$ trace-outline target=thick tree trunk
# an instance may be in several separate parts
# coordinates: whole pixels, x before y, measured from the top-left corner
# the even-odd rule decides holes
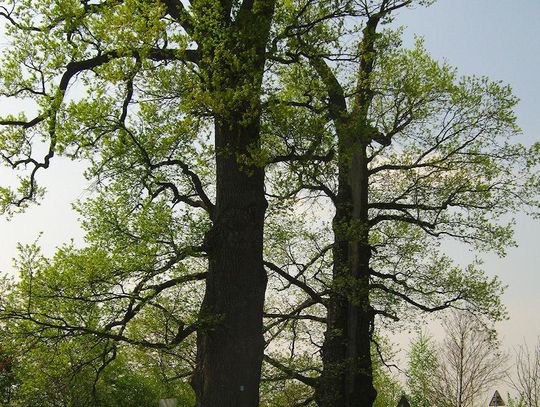
[[[232,10],[223,12],[223,21],[218,22],[224,29],[219,38],[208,38],[203,59],[210,62],[202,69],[208,80],[209,93],[217,99],[215,117],[216,202],[212,217],[213,225],[206,238],[206,246],[209,258],[209,271],[206,283],[206,289],[200,315],[202,327],[197,334],[197,366],[193,381],[198,407],[259,407],[259,388],[264,347],[263,328],[263,309],[267,279],[263,264],[263,235],[264,217],[267,204],[264,193],[264,167],[251,159],[260,142],[260,94],[265,62],[266,46],[274,9],[274,0],[260,0],[254,2],[246,1],[241,5],[234,22],[229,21]]]
[[[200,332],[198,337],[199,371],[197,387],[199,407],[256,407],[259,403],[259,385],[263,352],[262,316],[267,277],[264,270],[262,257],[264,216],[266,205],[264,194],[264,174],[261,168],[241,168],[235,155],[225,153],[217,155],[217,194],[214,225],[208,240],[210,262],[206,291],[201,314],[202,320],[206,319],[210,328]],[[258,126],[241,127],[235,123],[222,123],[216,126],[216,143],[222,152],[231,147],[231,139],[246,146],[258,136]],[[236,145],[236,152],[241,147]]]
[[[327,317],[327,329],[322,351],[323,369],[319,386],[316,390],[316,399],[320,407],[371,407],[376,397],[376,392],[373,385],[370,344],[373,326],[373,313],[369,298],[369,274],[370,248],[368,242],[368,214],[367,210],[368,196],[367,162],[365,154],[365,147],[361,143],[347,142],[341,153],[339,175],[339,186],[336,205],[336,214],[333,221],[334,243],[333,287]]]
[[[369,182],[367,146],[378,133],[369,123],[368,113],[373,94],[369,80],[374,65],[376,29],[382,15],[377,14],[370,17],[363,31],[364,36],[360,44],[360,62],[356,93],[351,113],[348,114],[343,91],[335,91],[340,86],[329,80],[327,85],[334,101],[332,107],[337,111],[332,114],[338,138],[338,192],[336,198],[336,214],[333,221],[334,242],[333,287],[330,297],[325,338],[322,351],[323,369],[319,386],[316,390],[316,399],[320,407],[372,407],[377,394],[373,382],[371,355],[371,343],[374,321],[374,313],[369,296],[371,248],[369,244]]]

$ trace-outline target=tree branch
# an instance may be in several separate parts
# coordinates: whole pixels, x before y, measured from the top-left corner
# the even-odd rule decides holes
[[[305,376],[297,372],[291,368],[287,366],[265,354],[263,360],[272,366],[276,368],[289,376],[290,378],[295,379],[311,387],[316,387],[318,384],[318,379],[310,377]]]
[[[292,276],[284,270],[279,267],[273,263],[268,261],[264,261],[263,264],[268,268],[273,271],[277,274],[284,278],[292,284],[300,288],[309,295],[312,299],[318,303],[325,305],[326,301],[314,290],[310,286],[296,278]]]

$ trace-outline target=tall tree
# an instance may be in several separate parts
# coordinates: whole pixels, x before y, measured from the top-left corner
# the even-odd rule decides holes
[[[257,151],[260,137],[261,87],[266,58],[266,48],[275,5],[275,0],[245,1],[238,5],[227,1],[217,5],[196,4],[195,9],[201,21],[193,38],[202,46],[201,71],[210,96],[218,106],[213,108],[216,155],[216,202],[212,215],[213,225],[206,237],[205,248],[209,256],[209,268],[201,316],[220,319],[212,329],[200,332],[198,339],[198,369],[194,382],[198,395],[198,406],[257,406],[259,401],[259,383],[263,352],[262,316],[267,278],[263,265],[263,229],[266,204],[264,193],[264,169],[251,158],[252,151]],[[214,21],[205,21],[207,14],[220,16]],[[236,20],[230,18],[236,12]]]
[[[37,183],[38,173],[52,165],[55,156],[89,160],[88,178],[94,180],[97,197],[80,206],[91,246],[81,250],[63,248],[54,260],[41,259],[38,269],[41,282],[53,277],[54,284],[45,284],[41,297],[68,303],[69,310],[92,303],[106,303],[110,312],[97,321],[85,314],[83,319],[61,318],[62,307],[48,307],[46,314],[30,306],[22,310],[16,300],[3,306],[5,318],[29,322],[24,328],[94,335],[96,339],[154,348],[172,348],[198,331],[198,365],[193,381],[201,405],[256,405],[262,353],[262,307],[267,279],[262,264],[262,235],[266,202],[264,194],[264,167],[267,163],[301,161],[307,156],[289,150],[285,156],[269,157],[261,149],[261,112],[274,103],[271,97],[263,94],[263,77],[268,54],[273,64],[290,63],[281,57],[289,42],[321,27],[321,22],[345,18],[355,12],[354,2],[283,2],[275,19],[275,1],[152,1],[88,2],[39,0],[22,3],[11,1],[0,8],[12,46],[4,52],[1,72],[3,96],[33,102],[34,117],[8,115],[0,120],[2,162],[21,176],[19,186],[1,189],[1,209],[8,212],[24,207],[44,193]],[[178,302],[163,304],[169,290],[204,279],[207,287],[198,319],[177,316]],[[160,309],[167,328],[165,335],[138,335],[131,328],[148,310]],[[36,297],[33,271],[19,288],[30,305]],[[200,271],[201,258],[208,260],[208,274]],[[86,296],[74,296],[75,287],[83,286]],[[102,348],[112,358],[116,344]],[[87,274],[83,279],[74,278],[79,267]]]
[[[379,25],[389,19],[393,11],[413,4],[408,1],[359,2],[364,6],[356,15],[363,19],[361,38],[354,42],[354,33],[335,35],[353,46],[337,52],[316,37],[305,36],[293,43],[287,55],[298,64],[290,68],[294,78],[285,94],[310,113],[324,112],[328,119],[326,126],[311,122],[320,133],[334,142],[312,143],[311,158],[319,158],[317,165],[291,165],[287,168],[296,176],[280,177],[274,184],[283,196],[319,197],[324,194],[335,210],[330,245],[319,244],[319,253],[308,256],[297,254],[305,243],[299,243],[295,251],[288,248],[281,265],[268,265],[279,279],[305,292],[298,303],[280,312],[282,320],[302,318],[316,320],[316,309],[322,305],[326,312],[326,331],[322,352],[322,374],[315,381],[312,374],[294,377],[316,388],[316,399],[320,406],[372,405],[375,396],[370,350],[375,324],[407,317],[408,312],[435,312],[449,307],[466,308],[494,319],[504,317],[503,307],[497,297],[503,287],[497,279],[487,279],[476,261],[464,268],[456,266],[439,248],[443,238],[453,238],[480,250],[493,250],[502,255],[511,242],[511,222],[507,223],[503,215],[538,204],[534,177],[531,171],[538,159],[539,146],[525,147],[514,142],[513,137],[519,134],[513,111],[516,101],[508,86],[484,78],[458,77],[455,70],[430,58],[420,40],[411,50],[402,50],[397,34],[379,32]],[[328,167],[320,159],[332,153],[327,145],[336,145],[336,151]],[[328,249],[332,252],[330,277],[322,269],[329,263]]]
[[[261,87],[275,0],[233,1],[203,0],[187,5],[179,1],[86,1],[38,0],[27,2],[9,1],[2,4],[0,13],[6,23],[11,46],[4,54],[0,73],[3,97],[32,99],[35,116],[6,116],[0,120],[2,162],[21,174],[19,187],[2,189],[1,208],[5,211],[24,207],[42,193],[36,181],[39,172],[51,165],[55,155],[90,160],[89,177],[99,180],[98,189],[106,195],[103,201],[115,202],[115,195],[124,198],[126,207],[112,213],[138,214],[156,205],[176,218],[198,212],[208,227],[204,240],[178,246],[172,234],[162,240],[143,229],[139,231],[149,239],[141,240],[156,250],[148,256],[135,286],[124,299],[127,306],[117,319],[92,330],[104,336],[153,347],[151,339],[139,340],[125,336],[127,326],[151,298],[186,279],[178,276],[179,265],[189,257],[207,255],[206,291],[198,323],[177,323],[177,334],[160,346],[174,346],[197,329],[199,350],[197,373],[193,381],[200,406],[258,406],[258,387],[263,351],[262,316],[266,279],[261,256],[265,207],[263,168],[251,156],[256,156],[260,137]],[[65,329],[88,329],[88,320],[74,327],[66,323]],[[28,318],[39,324],[44,321],[30,312]],[[215,181],[209,193],[208,179],[215,172]],[[202,329],[203,321],[211,320],[212,329]],[[209,153],[214,155],[214,163],[208,171]],[[139,235],[130,236],[136,247]],[[127,222],[117,223],[120,230]]]

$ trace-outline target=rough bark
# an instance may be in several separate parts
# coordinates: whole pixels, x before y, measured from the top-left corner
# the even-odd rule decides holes
[[[224,154],[217,157],[218,177],[214,227],[208,240],[210,262],[206,289],[201,318],[208,321],[209,329],[200,332],[198,343],[200,382],[196,384],[199,397],[198,406],[251,407],[258,406],[259,383],[263,353],[262,317],[266,280],[262,257],[263,227],[266,204],[263,190],[264,174],[262,169],[252,168],[249,172],[239,167],[236,157]],[[237,137],[246,141],[257,136],[257,128],[229,127],[225,124],[216,127],[216,141],[221,144]]]
[[[322,350],[323,368],[320,384],[316,390],[317,403],[321,407],[372,407],[377,393],[373,384],[371,349],[374,315],[369,296],[371,249],[369,243],[369,216],[368,212],[369,190],[367,146],[378,134],[369,122],[368,112],[372,97],[369,78],[374,65],[376,31],[380,16],[373,16],[367,22],[360,45],[360,61],[355,99],[350,114],[346,109],[345,99],[335,77],[329,81],[329,71],[316,66],[327,85],[338,142],[338,192],[335,200],[336,212],[333,222],[334,242],[333,257],[333,288],[330,296],[325,339]]]
[[[257,407],[259,403],[259,386],[263,354],[263,308],[267,279],[263,265],[263,236],[264,216],[267,205],[264,194],[264,168],[250,159],[250,151],[258,146],[260,134],[260,91],[265,61],[265,50],[274,8],[274,0],[262,0],[243,4],[234,23],[223,23],[230,30],[225,45],[229,53],[223,54],[222,49],[206,50],[211,56],[212,63],[206,71],[209,78],[220,78],[213,83],[215,95],[235,95],[225,102],[225,109],[215,115],[216,175],[216,201],[213,216],[213,227],[207,235],[206,243],[209,259],[209,269],[205,294],[200,315],[204,328],[197,333],[197,368],[192,382],[197,396],[197,407]],[[216,64],[220,52],[225,57]],[[226,20],[231,13],[223,13]],[[247,87],[251,91],[243,93]]]
[[[341,142],[346,145],[340,154],[339,188],[336,200],[336,214],[333,221],[334,240],[333,289],[331,294],[327,319],[327,328],[322,352],[323,368],[320,384],[316,390],[318,406],[323,407],[344,407],[371,406],[375,400],[376,394],[373,383],[370,346],[373,326],[373,312],[369,299],[369,272],[370,248],[368,243],[367,214],[368,183],[367,174],[367,163],[364,144],[358,141]]]

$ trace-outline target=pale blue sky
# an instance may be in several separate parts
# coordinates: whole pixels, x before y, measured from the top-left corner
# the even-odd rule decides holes
[[[540,139],[540,0],[440,0],[429,8],[418,8],[401,11],[394,24],[408,26],[405,32],[406,44],[411,44],[415,35],[423,36],[427,48],[435,58],[448,61],[451,65],[458,67],[460,73],[482,75],[509,83],[521,101],[517,109],[518,122],[524,131],[520,141],[528,145]],[[517,218],[516,237],[519,247],[509,249],[507,257],[503,259],[490,255],[485,256],[485,269],[490,274],[497,274],[509,286],[504,296],[504,301],[508,308],[510,320],[502,323],[498,327],[505,346],[512,348],[526,339],[532,346],[540,331],[540,221],[523,216]],[[454,248],[450,251],[457,257],[460,252]]]

